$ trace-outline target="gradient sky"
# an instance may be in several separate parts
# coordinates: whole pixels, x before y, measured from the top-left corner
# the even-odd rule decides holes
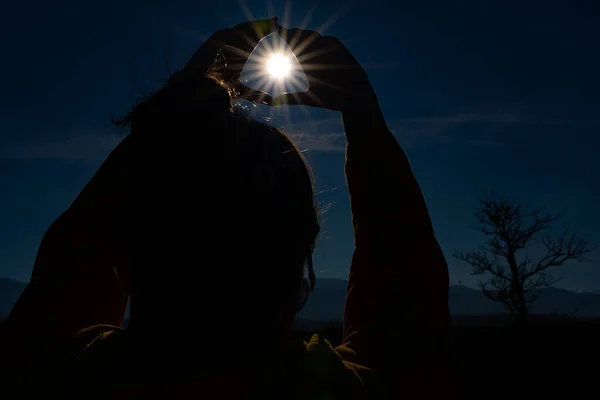
[[[570,226],[600,244],[600,188],[597,177],[600,167],[598,152],[600,124],[600,100],[599,11],[596,2],[484,2],[413,2],[402,5],[379,1],[297,1],[286,7],[283,2],[245,2],[253,17],[278,16],[283,23],[287,8],[290,28],[307,21],[307,26],[339,37],[367,69],[390,128],[406,150],[430,208],[435,230],[450,265],[451,283],[475,284],[468,267],[451,258],[452,249],[475,249],[481,236],[470,228],[472,208],[486,189],[493,188],[520,202],[563,213]],[[28,281],[38,244],[46,228],[68,206],[122,136],[110,123],[110,114],[122,115],[135,103],[137,88],[152,91],[166,78],[165,57],[173,70],[182,65],[209,34],[247,19],[238,2],[179,1],[176,6],[164,1],[106,1],[98,2],[13,2],[3,5],[0,14],[0,206],[0,275]],[[343,175],[344,147],[343,127],[338,113],[308,108],[270,110],[259,106],[256,115],[272,117],[273,123],[289,132],[306,152],[315,174],[324,223],[315,258],[317,277],[346,278],[352,250],[352,235],[348,197]],[[596,252],[590,264],[567,266],[558,273],[565,278],[558,286],[580,289],[600,289],[600,263]]]

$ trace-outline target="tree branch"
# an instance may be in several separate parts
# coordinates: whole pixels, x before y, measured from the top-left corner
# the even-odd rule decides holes
[[[498,197],[490,190],[473,213],[479,224],[476,228],[486,237],[486,242],[480,245],[480,251],[470,252],[454,252],[454,257],[472,266],[472,275],[491,275],[488,280],[480,283],[481,290],[490,299],[504,303],[511,313],[515,313],[526,318],[530,304],[536,299],[540,289],[556,284],[560,280],[549,273],[548,269],[559,266],[570,260],[579,262],[587,260],[585,255],[592,250],[586,240],[574,234],[569,234],[567,228],[557,240],[546,237],[541,240],[536,239],[541,233],[551,228],[554,223],[562,217],[545,213],[540,209],[531,211],[521,204],[512,203],[505,197]],[[527,255],[517,261],[517,252],[526,248],[533,242],[540,242],[546,247],[545,253],[538,261]],[[501,262],[502,258],[506,263]]]
[[[523,276],[523,280],[527,280],[533,276],[542,272],[551,267],[559,266],[570,260],[581,262],[588,260],[585,256],[592,250],[587,240],[574,234],[569,235],[567,227],[559,239],[553,239],[548,237],[542,238],[542,243],[546,248],[546,254],[527,272]]]
[[[469,264],[473,267],[472,275],[478,275],[486,273],[490,273],[496,277],[504,280],[511,281],[512,279],[506,273],[506,268],[496,260],[490,260],[485,252],[477,251],[475,252],[455,252],[454,257]]]

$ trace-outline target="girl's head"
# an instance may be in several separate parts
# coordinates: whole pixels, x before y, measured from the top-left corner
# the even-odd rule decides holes
[[[185,319],[197,320],[199,324],[208,323],[228,329],[244,324],[256,324],[279,331],[288,329],[306,288],[303,282],[305,267],[310,260],[319,228],[310,170],[298,149],[283,132],[232,110],[230,90],[215,76],[190,77],[175,74],[166,86],[140,103],[118,124],[131,124],[131,137],[137,141],[137,153],[132,156],[127,195],[122,210],[123,225],[119,235],[119,242],[126,255],[132,275],[132,319],[176,324]]]

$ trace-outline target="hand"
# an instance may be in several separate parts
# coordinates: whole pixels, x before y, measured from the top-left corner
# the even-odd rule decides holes
[[[214,71],[220,74],[225,82],[229,84],[237,91],[237,95],[245,99],[266,105],[272,101],[271,97],[263,92],[246,87],[239,78],[249,56],[260,41],[268,35],[276,31],[278,27],[277,18],[272,18],[267,20],[259,20],[246,22],[236,25],[232,28],[221,29],[208,38],[204,44],[200,47],[188,62],[180,73],[184,77],[189,73],[196,74]]]
[[[275,105],[290,104],[305,105],[340,111],[348,111],[356,107],[363,107],[365,101],[372,101],[376,98],[365,72],[350,52],[337,38],[330,36],[322,36],[318,33],[313,31],[300,29],[287,29],[281,26],[277,31],[288,44],[296,56],[308,79],[309,87],[308,92],[286,93],[276,97],[270,104]]]

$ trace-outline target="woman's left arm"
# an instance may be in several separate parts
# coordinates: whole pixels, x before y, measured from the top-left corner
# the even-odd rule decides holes
[[[120,261],[114,243],[115,210],[118,203],[128,156],[134,138],[127,136],[108,157],[97,172],[68,209],[53,222],[43,236],[37,254],[30,282],[18,300],[10,314],[0,327],[0,344],[12,351],[16,351],[23,346],[30,347],[31,343],[41,338],[56,343],[71,339],[76,332],[91,325],[102,324],[120,325],[123,319],[128,298],[127,272]]]

